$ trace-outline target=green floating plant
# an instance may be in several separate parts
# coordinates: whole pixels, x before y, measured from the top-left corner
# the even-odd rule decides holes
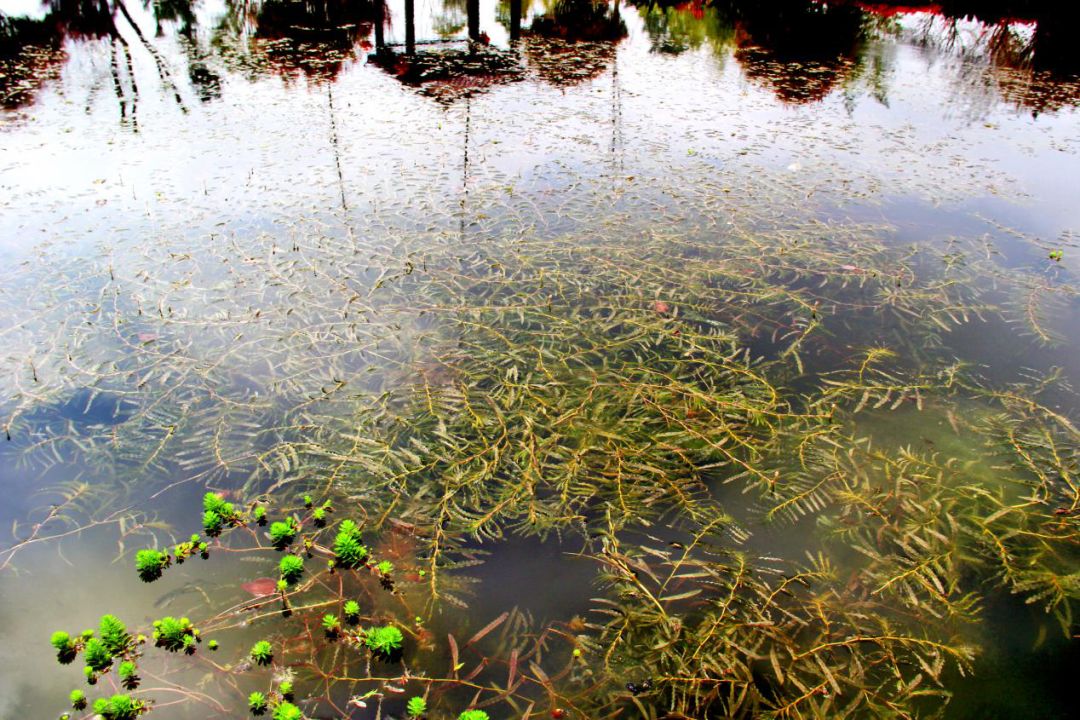
[[[304,496],[303,501],[305,508],[311,508],[313,504],[313,500],[312,496],[308,494]]]
[[[60,663],[65,664],[69,664],[75,659],[78,649],[76,642],[70,636],[67,632],[61,631],[56,631],[51,635],[50,642],[57,652],[57,658]]]
[[[326,523],[326,511],[322,508],[316,508],[312,513],[312,519],[314,523],[317,527],[324,527]]]
[[[189,557],[201,551],[205,559],[206,556],[205,551],[208,546],[203,542],[198,534],[193,534],[188,541],[176,544],[173,553],[177,564],[181,564]]]
[[[392,562],[385,560],[379,562],[376,566],[378,572],[383,575],[390,575],[393,571],[394,567]]]
[[[136,568],[140,578],[145,582],[152,582],[160,578],[164,570],[169,564],[169,558],[167,554],[157,550],[149,549],[143,549],[136,552]]]
[[[360,607],[358,602],[354,600],[349,600],[345,602],[343,609],[343,615],[347,623],[354,625],[359,622],[360,614]]]
[[[282,550],[293,542],[299,530],[298,522],[295,519],[290,517],[285,521],[275,521],[270,526],[269,533],[271,541],[276,549]]]
[[[213,537],[219,535],[225,525],[230,523],[234,524],[240,522],[240,514],[231,503],[227,502],[218,494],[208,491],[204,496],[203,501],[204,512],[203,519],[204,530],[208,536]]]
[[[107,614],[101,617],[99,630],[101,641],[112,655],[120,655],[127,651],[133,642],[123,623],[115,615]]]
[[[252,516],[255,522],[261,526],[266,524],[266,511],[265,507],[261,506],[256,506],[253,511]]]
[[[402,649],[403,635],[397,627],[389,625],[381,627],[371,628],[366,631],[364,642],[373,655],[386,659],[390,659]]]
[[[212,651],[215,651],[219,649],[219,644],[217,640],[209,640],[207,648]]]
[[[101,672],[110,667],[113,661],[113,656],[106,645],[101,639],[96,638],[92,638],[86,642],[83,652],[86,665],[92,672],[97,673]]]
[[[278,690],[284,700],[292,701],[293,697],[293,684],[291,680],[282,680],[278,686]]]
[[[94,702],[94,712],[106,720],[133,720],[148,709],[143,701],[133,699],[129,695],[117,694],[108,699],[101,698]]]
[[[269,665],[273,660],[273,650],[271,644],[265,640],[260,640],[254,644],[250,652],[250,656],[253,661],[260,665]]]
[[[427,712],[427,704],[425,698],[418,696],[414,696],[408,700],[406,708],[407,715],[411,718],[421,718]]]
[[[167,616],[153,622],[154,629],[153,638],[157,646],[173,652],[192,649],[194,646],[196,631],[187,617],[178,618]]]
[[[77,689],[71,691],[69,695],[69,699],[74,710],[84,710],[87,706],[87,699],[85,693],[82,691]]]
[[[273,710],[273,720],[303,720],[303,715],[300,709],[295,705],[289,702],[282,702]]]
[[[463,712],[458,716],[458,720],[489,720],[489,716],[485,711],[472,709],[474,710],[467,710]]]
[[[248,708],[252,715],[257,716],[261,716],[265,714],[268,708],[268,701],[265,695],[261,692],[255,691],[248,696]]]
[[[341,621],[336,615],[330,614],[326,614],[322,620],[322,625],[327,636],[330,637],[336,637],[341,629]]]
[[[288,585],[292,585],[296,583],[303,573],[304,565],[303,557],[295,555],[286,555],[280,559],[279,567],[281,579]]]
[[[351,520],[347,519],[342,521],[335,539],[333,548],[337,565],[350,569],[360,567],[367,559],[368,551],[361,541],[361,533],[359,527]]]
[[[133,690],[139,686],[140,679],[137,673],[137,666],[133,661],[125,660],[118,665],[117,670],[118,677],[120,678],[126,690]]]

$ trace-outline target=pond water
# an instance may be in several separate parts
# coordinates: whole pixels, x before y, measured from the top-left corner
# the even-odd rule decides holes
[[[1080,201],[1080,50],[1071,36],[1079,11],[1039,0],[905,5],[848,1],[321,0],[0,0],[0,425],[0,634],[15,651],[0,658],[0,717],[93,716],[95,699],[130,692],[154,718],[246,717],[248,693],[264,692],[276,720],[296,706],[307,718],[405,717],[409,697],[424,697],[427,718],[453,717],[477,707],[492,717],[1072,717],[1080,590]],[[86,682],[87,644],[75,662],[59,664],[49,634],[97,627],[106,612],[150,637],[155,618],[188,616],[202,634],[190,653],[131,641]],[[303,579],[277,591],[280,559],[254,512],[299,520]],[[347,517],[361,525],[369,561],[350,569],[338,541]],[[140,582],[134,554],[153,547],[172,554],[161,578]],[[377,624],[400,628],[405,647],[385,658],[368,650]],[[208,491],[231,503],[219,535],[203,515]],[[360,623],[326,631],[320,623],[356,598]],[[177,546],[195,532],[210,556],[176,563]],[[275,649],[267,668],[247,656],[261,638]],[[140,682],[124,681],[120,661],[136,661]],[[92,704],[70,708],[77,687]]]

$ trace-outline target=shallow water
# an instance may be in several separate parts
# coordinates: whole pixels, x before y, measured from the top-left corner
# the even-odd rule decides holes
[[[1080,60],[1061,35],[1079,19],[1052,3],[927,9],[786,0],[764,10],[757,3],[417,2],[118,2],[0,0],[1,42],[0,410],[4,427],[0,553],[4,635],[28,650],[0,666],[0,716],[59,714],[82,674],[56,665],[46,640],[56,625],[74,632],[110,611],[139,626],[166,611],[207,616],[244,598],[239,582],[276,574],[274,556],[249,563],[225,551],[144,586],[131,569],[133,550],[198,531],[199,501],[207,487],[246,499],[317,492],[368,518],[379,551],[396,558],[403,607],[419,612],[438,640],[424,657],[425,632],[416,631],[417,666],[433,676],[446,671],[445,633],[467,638],[504,610],[521,609],[509,622],[587,636],[604,593],[603,518],[619,510],[605,486],[552,479],[552,469],[627,450],[614,435],[654,427],[619,390],[667,371],[684,383],[667,400],[690,418],[731,387],[760,416],[828,413],[837,442],[855,448],[847,471],[872,475],[907,450],[949,465],[953,484],[980,486],[1018,503],[1038,469],[1015,470],[987,429],[1020,412],[1047,422],[1058,448],[1041,512],[1068,529],[1080,516],[1060,486],[1076,476],[1080,241]],[[764,431],[748,430],[747,452],[691,472],[695,496],[714,498],[737,522],[716,540],[786,564],[829,553],[851,590],[865,562],[833,521],[845,518],[842,494],[802,500],[763,490],[774,471],[797,489],[805,478]],[[1066,717],[1069,673],[1011,672],[1049,662],[1075,670],[1075,629],[1003,587],[986,591],[978,622],[949,619],[948,630],[981,650],[971,679],[947,669],[950,717],[1019,716],[1019,697],[1045,698],[1031,717]],[[515,447],[513,480],[532,483],[534,517],[502,473],[479,489],[420,476],[440,451],[466,458],[478,445],[441,438],[440,430],[485,396],[497,410],[478,408],[474,431],[494,444],[500,413],[545,427]],[[616,529],[685,543],[687,508],[656,485],[626,490],[641,514]],[[161,717],[241,716],[237,708],[184,703],[151,690]],[[198,656],[147,668],[189,685],[217,673]],[[604,708],[663,715],[665,699],[622,691]],[[418,576],[444,528],[451,558],[439,581]],[[256,632],[242,629],[220,662],[237,662]],[[1080,532],[1064,533],[1054,555],[1075,563]],[[460,515],[431,515],[442,494],[461,493]],[[597,678],[572,672],[557,681],[579,690]],[[603,389],[578,408],[573,393],[592,382]],[[416,537],[387,530],[390,517],[418,526]],[[619,667],[616,685],[637,680],[630,656]],[[353,717],[374,717],[375,702],[349,706]],[[983,568],[960,583],[976,586],[995,574]],[[568,412],[548,429],[543,407]],[[862,363],[870,348],[888,348],[893,354]],[[254,690],[261,677],[245,675],[233,685]],[[85,499],[62,504],[76,482]]]

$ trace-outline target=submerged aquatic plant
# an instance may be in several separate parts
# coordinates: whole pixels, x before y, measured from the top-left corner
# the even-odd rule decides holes
[[[145,582],[151,582],[161,577],[164,570],[169,564],[169,559],[168,555],[160,551],[151,549],[143,549],[136,552],[136,568],[140,578]]]
[[[423,697],[415,696],[409,699],[406,706],[406,712],[410,718],[421,718],[427,713],[427,705],[426,701]]]
[[[296,555],[286,555],[280,559],[279,567],[281,579],[288,585],[296,584],[303,573],[304,565],[303,558]]]
[[[171,616],[167,616],[153,622],[154,630],[152,636],[157,646],[172,652],[191,649],[195,640],[196,630],[188,618],[175,618]]]
[[[116,694],[107,700],[103,698],[94,702],[94,711],[105,720],[133,720],[147,711],[148,707],[143,701],[134,699],[128,695]]]
[[[86,642],[83,649],[83,653],[87,668],[94,672],[100,672],[110,667],[113,661],[113,655],[103,641],[97,638],[92,638]]]
[[[125,688],[129,690],[133,690],[138,687],[140,680],[135,663],[129,660],[125,660],[118,665],[117,670],[117,674]]]
[[[458,720],[489,720],[488,714],[482,710],[473,709],[471,710],[467,710],[458,715]]]
[[[297,706],[289,702],[282,702],[275,707],[272,716],[273,720],[303,720],[303,713]]]
[[[265,715],[269,705],[267,698],[263,693],[254,690],[248,697],[248,708],[252,715],[257,716]]]
[[[269,665],[273,660],[273,649],[270,643],[265,640],[259,640],[252,647],[249,654],[252,660],[259,665]]]
[[[114,615],[107,614],[102,616],[100,620],[99,635],[103,643],[112,655],[118,655],[123,654],[133,642],[124,624]]]
[[[298,523],[291,517],[284,521],[275,521],[270,526],[269,533],[271,541],[275,548],[282,550],[294,541],[299,530]]]
[[[63,664],[67,664],[73,661],[77,654],[78,648],[76,643],[67,632],[61,631],[56,631],[51,635],[50,642],[57,653],[58,661]]]
[[[351,520],[345,519],[340,524],[334,541],[333,548],[336,564],[342,568],[351,569],[360,567],[367,559],[368,551],[361,541],[361,533],[358,526]]]
[[[386,659],[394,658],[400,651],[402,647],[403,637],[402,632],[396,626],[386,626],[369,628],[364,635],[364,643],[375,656]]]

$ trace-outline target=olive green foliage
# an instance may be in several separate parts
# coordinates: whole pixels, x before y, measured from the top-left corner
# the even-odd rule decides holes
[[[252,660],[260,665],[269,665],[273,660],[273,649],[270,643],[264,640],[260,640],[254,644],[249,653]]]
[[[368,549],[362,544],[360,528],[351,520],[347,519],[342,521],[338,528],[338,532],[335,538],[333,548],[337,565],[344,568],[356,568],[364,564],[368,555]]]
[[[279,567],[281,578],[289,585],[296,584],[303,573],[304,561],[300,556],[294,555],[286,555],[280,559]]]
[[[168,555],[157,550],[149,549],[141,549],[136,554],[136,568],[140,578],[145,582],[151,582],[161,577],[163,570],[169,565],[169,560]]]

